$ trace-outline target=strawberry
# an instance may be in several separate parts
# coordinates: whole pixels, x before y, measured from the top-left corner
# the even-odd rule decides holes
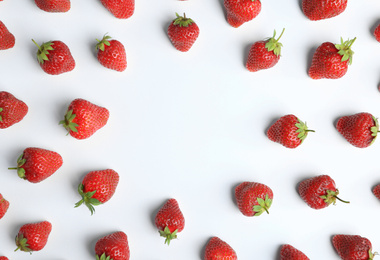
[[[181,16],[176,13],[176,17],[170,24],[167,31],[168,36],[170,40],[176,49],[183,52],[186,52],[192,47],[199,35],[200,30],[196,23],[192,19],[185,17],[187,15]]]
[[[103,237],[98,240],[95,245],[96,260],[129,260],[130,256],[130,252],[128,243],[127,236],[124,232],[118,231]]]
[[[377,119],[369,113],[363,112],[352,115],[346,116],[341,117],[338,121],[336,127],[337,129],[347,141],[356,147],[360,148],[364,148],[370,146],[376,139],[377,134],[379,131],[379,125]]]
[[[261,9],[261,1],[259,0],[224,0],[224,6],[226,10],[227,16],[227,21],[232,27],[237,28],[239,27],[246,22],[250,21],[253,19],[260,13]]]
[[[161,236],[165,238],[165,243],[170,244],[171,240],[177,238],[177,233],[181,232],[184,228],[185,224],[185,220],[183,215],[176,200],[172,198],[170,199],[160,208],[155,217],[155,224],[158,229]]]
[[[280,260],[309,260],[309,259],[304,253],[299,250],[288,244],[286,244],[281,247],[280,254],[281,257]]]
[[[10,260],[8,258],[4,256],[0,256],[0,260]]]
[[[350,203],[347,201],[342,200],[336,196],[340,193],[336,187],[334,180],[330,176],[326,175],[320,175],[312,178],[307,179],[303,181],[299,184],[298,190],[301,197],[311,208],[316,209],[321,209],[333,204],[335,205],[337,199],[345,203]]]
[[[260,41],[256,42],[251,46],[246,64],[246,68],[250,71],[253,72],[261,70],[270,68],[277,64],[280,58],[282,45],[279,41],[284,31],[284,28],[281,34],[277,39],[275,39],[276,31],[274,31],[273,37],[268,39],[264,41]]]
[[[32,40],[38,48],[37,55],[37,59],[39,63],[41,68],[48,74],[53,75],[58,75],[63,73],[72,71],[75,67],[75,61],[71,54],[70,50],[66,44],[61,41],[51,41],[44,43],[40,46],[33,40]]]
[[[13,170],[17,170],[18,176],[21,178],[33,183],[38,183],[44,180],[50,176],[58,170],[62,166],[63,162],[62,157],[56,152],[40,148],[30,147],[25,149],[19,157],[17,161],[17,167],[7,168]]]
[[[7,92],[1,90],[0,95],[0,129],[4,129],[9,127],[19,122],[24,118],[28,111],[28,106],[22,101],[16,98],[11,94]]]
[[[97,58],[101,65],[107,68],[121,72],[127,68],[127,63],[126,52],[124,47],[122,43],[116,40],[108,40],[112,37],[105,35],[101,41],[97,39],[98,43],[96,46],[97,54]]]
[[[377,41],[380,42],[380,24],[378,24],[375,29],[373,33],[374,36]]]
[[[346,9],[347,5],[347,0],[302,0],[302,10],[305,15],[306,16],[311,20],[315,21],[318,20],[326,19],[334,17],[340,14]]]
[[[343,77],[346,73],[348,69],[348,65],[352,64],[352,57],[354,52],[350,49],[356,38],[342,42],[344,41],[341,37],[341,44],[334,44],[330,42],[325,42],[320,45],[316,50],[313,56],[311,65],[309,69],[308,74],[312,79],[319,79],[323,78],[332,79],[337,79]]]
[[[332,242],[334,247],[342,260],[372,260],[377,253],[372,253],[372,246],[370,241],[366,238],[362,237],[358,235],[349,235],[340,234],[333,236]]]
[[[61,12],[66,12],[70,10],[71,5],[70,0],[35,0],[36,5],[42,10],[48,12],[54,12],[52,13]]]
[[[77,139],[84,139],[88,138],[101,128],[107,123],[109,116],[109,111],[105,108],[94,104],[86,100],[82,99],[74,99],[70,104],[65,115],[64,120],[60,121],[59,124],[62,124],[66,129],[70,135]]]
[[[82,198],[80,201],[75,204],[75,207],[78,207],[84,203],[87,206],[91,213],[91,216],[95,211],[94,205],[95,206],[101,205],[111,199],[115,192],[119,181],[119,176],[117,172],[111,169],[105,169],[107,170],[90,171],[84,178],[78,187],[78,191]]]
[[[372,191],[373,191],[373,195],[374,194],[376,198],[380,200],[380,184],[379,184],[375,186]]]
[[[295,148],[299,146],[304,141],[307,136],[308,132],[314,132],[314,130],[308,129],[307,125],[295,116],[291,114],[284,116],[280,118],[272,125],[270,127],[267,132],[267,135],[270,140],[279,143],[288,148]]]
[[[42,221],[44,222],[26,224],[21,227],[15,240],[17,247],[15,251],[19,250],[26,252],[39,251],[43,249],[47,243],[49,235],[52,229],[51,223],[47,221]]]
[[[1,193],[0,194],[0,219],[3,218],[6,213],[8,209],[10,204],[9,201],[8,201],[3,197]]]
[[[15,43],[15,38],[13,34],[9,32],[9,31],[2,21],[0,21],[0,50],[4,50],[9,49],[14,47]]]
[[[236,253],[232,247],[224,241],[217,237],[212,237],[208,243],[207,243],[205,251],[204,260],[237,260],[237,256]]]
[[[132,16],[134,12],[135,5],[135,1],[133,0],[101,0],[101,2],[106,9],[107,9],[117,18],[122,19],[126,19]]]

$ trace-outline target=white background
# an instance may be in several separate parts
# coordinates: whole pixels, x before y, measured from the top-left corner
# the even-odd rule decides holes
[[[339,117],[365,111],[380,117],[380,94],[377,88],[380,80],[380,45],[370,33],[380,17],[380,2],[373,0],[349,1],[346,11],[337,17],[322,21],[310,21],[303,14],[298,0],[286,1],[266,0],[258,17],[236,29],[227,24],[222,0],[157,1],[137,0],[135,14],[127,20],[117,20],[97,1],[72,1],[71,11],[63,14],[51,14],[38,9],[33,0],[4,0],[0,5],[0,19],[16,37],[16,46],[12,49],[0,52],[0,89],[10,92],[30,106],[25,120],[0,132],[0,192],[11,204],[7,213],[0,221],[0,253],[12,260],[31,259],[45,260],[94,259],[94,245],[100,237],[121,230],[128,235],[132,259],[167,260],[187,260],[202,259],[205,245],[212,236],[218,236],[232,246],[240,259],[279,259],[279,250],[282,244],[289,243],[302,251],[311,259],[339,259],[331,243],[334,234],[357,234],[371,239],[375,251],[380,249],[379,225],[380,203],[370,191],[380,180],[380,141],[365,149],[354,148],[335,130],[335,122]],[[344,40],[355,38],[353,63],[345,77],[337,80],[313,80],[306,74],[315,48],[325,41],[339,42],[341,36]],[[83,98],[109,109],[110,118],[106,126],[90,138],[80,141],[66,135],[65,129],[58,125],[71,101],[76,98]],[[111,167],[120,174],[120,182],[113,199],[97,208],[94,216],[84,207],[73,209],[80,197],[76,188],[87,172]],[[38,184],[33,184],[18,178],[15,171],[8,171],[25,148],[34,146],[52,150],[62,154],[64,164],[53,176]],[[334,179],[343,199],[351,201],[349,205],[341,204],[320,210],[312,210],[300,198],[296,189],[300,180],[326,173]],[[252,218],[243,216],[238,209],[233,196],[235,186],[244,181],[257,181],[270,186],[275,194],[269,215]],[[39,66],[35,56],[37,50],[31,39],[39,43],[59,39],[69,45],[77,67],[71,72],[56,76],[47,75]],[[264,133],[274,120],[289,113],[296,115],[314,130],[300,147],[292,150],[270,141]],[[281,40],[283,44],[282,56],[278,64],[269,70],[251,73],[244,66],[250,45],[271,36],[275,28],[279,34],[283,28],[287,28]],[[168,248],[154,226],[154,214],[168,198],[176,198],[186,219],[185,228]],[[22,224],[49,220],[54,226],[45,249],[31,255],[15,251],[14,238]],[[200,28],[200,36],[188,53],[181,53],[173,47],[166,34],[167,27],[175,15],[175,11],[193,18]],[[121,73],[104,68],[96,60],[94,48],[96,41],[107,33],[125,45],[129,67]]]

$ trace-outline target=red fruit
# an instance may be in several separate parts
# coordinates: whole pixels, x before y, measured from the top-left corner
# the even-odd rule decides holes
[[[316,209],[321,209],[333,204],[335,205],[337,199],[345,203],[349,203],[350,202],[344,201],[336,196],[340,193],[336,187],[334,180],[330,176],[326,175],[321,175],[311,178],[307,179],[303,181],[299,184],[298,190],[301,197],[311,208]]]
[[[343,77],[346,73],[348,69],[348,65],[352,64],[352,57],[354,53],[351,49],[352,45],[356,39],[344,41],[341,37],[341,44],[334,44],[330,42],[326,42],[319,46],[316,50],[313,56],[311,65],[308,72],[309,76],[313,79],[319,79],[324,78],[331,79],[335,79]]]
[[[224,241],[217,237],[212,237],[206,246],[204,258],[204,260],[237,260],[237,256],[236,253],[232,247]]]
[[[379,42],[380,42],[380,24],[378,24],[375,29],[373,34],[374,34],[375,39]]]
[[[106,125],[109,117],[109,111],[105,108],[94,104],[86,100],[82,99],[76,99],[71,102],[65,115],[64,120],[60,121],[59,124],[62,124],[66,129],[70,135],[77,139],[84,139],[88,138],[101,128]]]
[[[46,11],[47,12],[66,12],[70,10],[71,5],[70,0],[35,0],[36,5],[42,10]]]
[[[122,19],[126,19],[132,16],[134,12],[135,5],[135,1],[133,0],[101,0],[101,2],[105,8],[106,7],[116,18]]]
[[[56,75],[72,71],[75,67],[75,61],[71,54],[71,53],[67,45],[61,41],[51,41],[44,43],[40,46],[33,40],[32,40],[36,45],[38,47],[37,56],[38,61],[42,69],[47,73],[51,75]]]
[[[49,235],[52,229],[51,223],[47,221],[42,221],[44,222],[26,224],[21,227],[15,240],[17,247],[16,251],[20,249],[21,251],[28,252],[37,251],[42,250],[45,246],[48,240]]]
[[[373,260],[375,253],[372,253],[372,246],[370,241],[366,238],[362,237],[358,235],[347,235],[339,234],[334,236],[332,240],[334,248],[335,248],[341,259],[346,260]]]
[[[16,98],[11,94],[7,92],[1,90],[0,95],[0,129],[4,129],[9,127],[19,122],[24,118],[28,111],[28,106],[22,101]]]
[[[380,201],[380,184],[376,185],[373,189],[373,193],[377,199],[378,198]]]
[[[250,71],[253,72],[261,70],[270,68],[277,64],[280,58],[282,43],[278,42],[284,32],[284,28],[281,34],[277,39],[275,39],[276,31],[274,31],[273,37],[268,39],[269,40],[255,42],[251,47],[249,52],[248,57],[246,64],[246,68]]]
[[[1,193],[0,195],[0,219],[3,218],[6,213],[8,209],[10,204],[2,195]],[[1,260],[1,257],[0,259]]]
[[[176,49],[183,52],[187,52],[193,45],[199,35],[199,28],[195,22],[191,19],[186,17],[186,15],[180,16],[176,13],[177,18],[172,21],[168,28],[168,36],[170,40]]]
[[[121,72],[127,68],[127,61],[125,49],[122,43],[116,40],[108,40],[112,37],[105,35],[101,41],[97,39],[98,43],[96,46],[97,51],[97,59],[104,67]]]
[[[130,252],[128,243],[127,236],[124,232],[119,231],[105,236],[101,238],[97,241],[95,246],[96,260],[129,260],[130,256]]]
[[[364,113],[353,114],[355,115],[345,116],[340,118],[337,123],[337,129],[349,143],[359,148],[364,148],[370,146],[376,139],[377,134],[379,131],[379,125],[377,119],[370,114],[363,112]]]
[[[268,138],[272,141],[279,143],[288,148],[295,148],[299,146],[304,141],[307,136],[308,132],[314,132],[314,130],[309,130],[306,124],[299,119],[295,115],[289,114],[291,115],[286,115],[277,120],[268,130],[267,133]]]
[[[4,256],[0,256],[0,260],[10,260],[8,258]],[[1,1],[2,0],[0,0],[0,1]]]
[[[95,211],[94,206],[100,205],[106,202],[111,199],[115,192],[119,181],[119,176],[117,172],[111,169],[105,169],[107,170],[92,171],[87,174],[82,181],[82,182],[78,187],[78,191],[82,198],[82,199],[74,205],[77,207],[84,203],[89,209],[92,215]]]
[[[304,253],[299,250],[288,244],[286,244],[281,247],[280,256],[281,256],[280,260],[309,260],[309,259]]]
[[[177,238],[177,233],[181,232],[184,228],[185,224],[185,220],[183,215],[176,200],[172,198],[167,201],[159,210],[156,215],[155,220],[155,224],[158,229],[161,236],[165,238],[165,243],[170,244],[171,240]]]
[[[236,28],[240,26],[244,23],[252,20],[253,19],[260,13],[261,9],[261,1],[259,0],[224,0],[224,4],[227,14],[227,20],[230,25]]]
[[[4,50],[9,49],[14,47],[15,43],[15,38],[13,34],[9,32],[9,31],[2,21],[0,21],[0,50]]]
[[[8,169],[17,170],[18,176],[21,178],[33,183],[38,183],[44,180],[50,176],[58,170],[62,166],[63,162],[62,157],[56,152],[39,148],[30,147],[25,149],[19,157],[17,161],[17,167],[8,168]]]
[[[235,188],[235,197],[239,210],[246,216],[260,216],[263,212],[267,212],[269,215],[269,209],[271,206],[273,199],[273,193],[271,189],[267,185],[255,182],[244,182],[240,184]]]
[[[340,14],[346,9],[347,5],[347,0],[302,0],[302,9],[304,14],[311,20],[319,20],[331,18],[336,16]]]

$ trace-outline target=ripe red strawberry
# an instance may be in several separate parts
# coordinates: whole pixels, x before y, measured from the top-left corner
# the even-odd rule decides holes
[[[28,106],[22,101],[16,98],[11,94],[7,92],[3,91],[0,91],[0,129],[4,129],[9,127],[19,122],[24,118],[28,111]]]
[[[17,247],[18,248],[14,251],[19,250],[26,252],[39,251],[43,249],[47,243],[49,235],[52,229],[51,223],[47,221],[42,221],[44,222],[26,224],[21,227],[15,240]]]
[[[291,114],[290,115],[286,115],[280,118],[268,129],[267,134],[268,138],[272,141],[279,143],[288,148],[295,148],[299,146],[303,142],[307,136],[308,132],[314,132],[314,130],[308,129],[307,125],[295,116]]]
[[[275,39],[276,31],[274,31],[273,37],[268,39],[264,41],[260,41],[256,42],[251,46],[246,64],[246,68],[250,71],[253,72],[261,70],[270,68],[277,64],[280,58],[281,54],[281,49],[282,45],[279,41],[284,31],[284,28],[281,34],[277,39]]]
[[[337,129],[349,143],[359,148],[364,148],[370,146],[376,139],[377,134],[379,131],[379,125],[377,119],[369,113],[361,112],[363,113],[359,113],[352,115],[344,116],[339,119],[337,123]]]
[[[273,198],[273,193],[271,189],[267,185],[255,182],[244,182],[240,184],[235,188],[235,197],[239,210],[246,216],[260,216],[263,212],[267,212],[269,215],[269,209],[271,206]]]
[[[119,176],[117,172],[111,169],[105,169],[107,170],[90,171],[84,178],[81,183],[78,187],[78,191],[82,198],[80,201],[75,204],[75,207],[78,207],[84,203],[89,209],[92,215],[95,211],[94,207],[102,204],[106,202],[111,199],[115,192],[119,181]]]
[[[281,247],[280,256],[281,256],[280,260],[309,260],[309,259],[304,253],[299,250],[288,244],[286,244]]]
[[[10,260],[8,258],[4,256],[0,256],[0,260]],[[0,1],[1,1],[2,0],[0,0]]]
[[[187,15],[181,16],[176,13],[177,18],[173,20],[169,26],[167,32],[170,40],[176,49],[183,52],[187,52],[191,48],[198,37],[200,32],[199,28],[195,22],[191,19],[185,16]]]
[[[312,79],[319,79],[323,78],[332,79],[337,79],[342,77],[347,73],[348,67],[352,62],[352,57],[354,53],[351,49],[352,45],[356,39],[344,41],[341,37],[341,44],[334,44],[330,42],[325,42],[318,47],[315,52],[313,56],[311,65],[309,69],[308,74]]]
[[[61,41],[51,41],[44,43],[40,46],[33,40],[33,41],[38,48],[37,55],[37,59],[42,69],[47,73],[51,75],[56,75],[72,71],[75,67],[75,61],[71,54],[70,50],[66,44]]]
[[[9,49],[14,47],[15,43],[15,38],[13,34],[9,32],[9,31],[2,21],[0,21],[0,50],[4,50]]]
[[[94,104],[86,100],[82,99],[74,99],[70,104],[65,115],[64,120],[60,121],[59,124],[62,124],[67,130],[70,135],[77,139],[84,139],[88,138],[101,128],[106,125],[109,117],[109,111],[105,108]]]
[[[71,5],[70,0],[35,0],[36,5],[42,10],[43,10],[47,12],[66,12],[70,10]]]
[[[378,198],[380,201],[380,184],[376,185],[373,189],[373,193],[377,199]]]
[[[332,242],[334,247],[342,260],[372,260],[376,253],[372,253],[372,246],[370,241],[366,238],[362,237],[358,235],[346,235],[340,234],[333,236]]]
[[[33,183],[38,183],[44,180],[50,176],[58,170],[62,166],[63,162],[62,158],[57,152],[39,148],[31,147],[25,149],[19,157],[17,161],[17,167],[8,168],[8,169],[17,170],[18,176],[21,178]]]
[[[349,203],[348,201],[344,201],[336,196],[340,193],[336,187],[334,180],[330,176],[326,175],[320,175],[315,177],[307,179],[303,181],[299,184],[298,190],[301,197],[311,208],[316,209],[321,209],[333,204],[335,205],[337,199],[345,203]]]
[[[208,243],[207,243],[205,251],[204,260],[237,260],[237,256],[236,253],[232,247],[224,241],[217,237],[212,237]]]
[[[130,256],[130,252],[128,243],[127,236],[124,232],[120,231],[105,236],[101,238],[97,241],[95,246],[96,260],[129,260]]]
[[[373,34],[375,38],[379,43],[380,41],[380,24],[378,24],[375,29]]]
[[[135,1],[133,0],[101,0],[101,2],[105,8],[106,7],[116,18],[122,19],[126,19],[132,16],[134,12],[135,5]]]
[[[108,40],[112,37],[105,35],[101,41],[97,39],[98,43],[96,46],[97,54],[97,58],[101,65],[107,68],[121,72],[127,68],[127,61],[125,49],[122,43],[116,40]]]
[[[224,4],[227,14],[227,22],[232,26],[236,28],[240,26],[244,23],[252,20],[253,19],[260,13],[261,9],[261,1],[259,0],[224,0]]]
[[[167,201],[159,210],[156,215],[155,220],[155,224],[158,229],[161,236],[165,238],[165,243],[170,244],[171,240],[177,238],[177,234],[183,230],[185,225],[185,220],[183,215],[176,200],[172,198]]]
[[[9,201],[6,200],[2,195],[1,193],[0,195],[0,219],[3,218],[6,213],[8,209],[10,204]]]
[[[314,20],[319,20],[331,18],[336,16],[340,14],[346,9],[347,5],[347,0],[302,0],[302,9],[304,14],[311,20],[316,21]]]

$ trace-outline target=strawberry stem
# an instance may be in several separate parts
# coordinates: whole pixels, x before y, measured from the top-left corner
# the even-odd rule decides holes
[[[168,226],[167,226],[163,229],[165,230],[159,230],[160,236],[165,237],[165,242],[163,242],[169,246],[172,239],[176,239],[177,237],[177,235],[178,229],[177,229],[172,232],[170,232],[170,230]]]
[[[340,201],[344,203],[349,203],[351,202],[347,201],[341,199],[337,196],[335,195],[334,197]]]
[[[280,41],[279,40],[282,36],[285,30],[285,29],[284,27],[280,35],[277,39],[277,40],[274,41],[276,42]],[[275,31],[274,34],[273,39],[275,36]]]

